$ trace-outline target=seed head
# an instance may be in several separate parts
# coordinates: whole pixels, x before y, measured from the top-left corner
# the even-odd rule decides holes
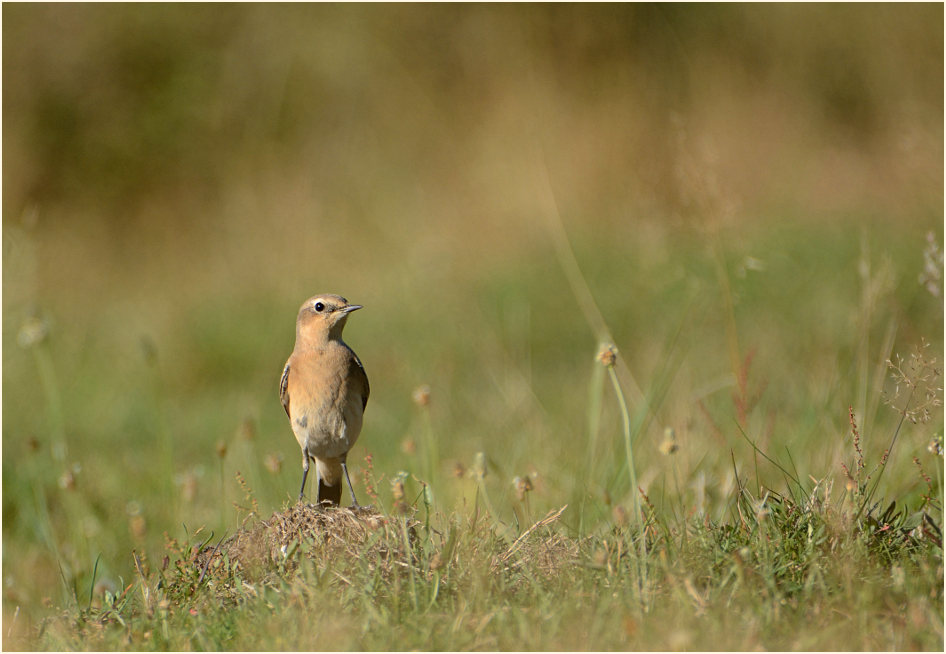
[[[401,514],[405,514],[409,511],[405,496],[405,490],[404,481],[407,477],[407,473],[401,472],[391,480],[392,495],[394,500],[394,505],[393,509],[395,513]]]
[[[392,482],[392,495],[395,501],[399,502],[403,500],[405,496],[405,490],[404,485],[402,480],[396,477]]]
[[[142,541],[146,535],[147,527],[145,518],[140,514],[129,517],[129,529],[133,537],[137,541]]]
[[[256,428],[253,419],[249,417],[245,417],[238,426],[237,435],[244,440],[251,441],[255,439],[256,435]]]
[[[281,470],[283,459],[282,455],[278,453],[269,453],[265,459],[265,467],[273,474],[278,474]]]
[[[477,452],[474,457],[473,470],[474,475],[479,479],[483,479],[487,474],[487,466],[485,453],[481,452]]]
[[[529,491],[533,490],[532,482],[528,476],[518,476],[513,479],[513,485],[515,489],[517,498],[520,502],[524,501],[526,496]]]
[[[664,438],[659,447],[660,452],[665,455],[673,455],[679,448],[679,447],[675,440],[675,431],[670,427],[666,427],[664,431]]]
[[[928,451],[933,454],[942,457],[944,456],[943,440],[942,436],[934,436],[930,441],[927,447]]]
[[[64,490],[68,490],[71,491],[76,489],[76,478],[73,469],[66,469],[60,477],[58,481],[59,486]]]
[[[429,386],[425,384],[418,387],[413,391],[412,398],[416,405],[423,407],[429,405],[430,401],[431,390]]]
[[[24,348],[29,348],[37,345],[41,343],[47,338],[49,331],[49,327],[47,322],[37,317],[31,317],[20,328],[17,339],[19,345]]]
[[[599,362],[606,367],[610,368],[615,366],[617,350],[612,344],[603,344],[596,357]]]
[[[929,293],[935,297],[939,297],[942,290],[942,272],[944,261],[943,251],[940,247],[936,237],[932,231],[927,234],[927,244],[923,254],[924,262],[923,271],[919,276],[918,281],[926,288]]]

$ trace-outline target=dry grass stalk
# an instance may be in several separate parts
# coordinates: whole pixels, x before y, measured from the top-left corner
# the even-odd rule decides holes
[[[524,541],[537,529],[548,525],[558,520],[567,507],[567,504],[556,511],[551,511],[541,520],[535,523],[519,536],[509,548],[500,556],[500,560],[504,563],[508,561],[511,556],[519,549]]]
[[[538,538],[532,537],[538,529],[547,527],[559,519],[567,507],[567,505],[550,512],[524,532],[505,550],[492,560],[492,568],[506,572],[525,567],[539,571],[548,576],[560,572],[564,564],[578,560],[579,549],[577,541],[558,534],[548,534],[544,537]]]

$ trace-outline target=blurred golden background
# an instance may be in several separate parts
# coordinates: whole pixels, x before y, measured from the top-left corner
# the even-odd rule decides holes
[[[632,409],[647,395],[655,402],[641,440],[644,487],[662,480],[656,446],[665,424],[678,430],[684,501],[706,509],[725,499],[731,450],[746,446],[732,426],[732,399],[747,355],[761,398],[743,424],[755,436],[795,448],[802,473],[835,474],[850,403],[879,427],[893,420],[877,409],[884,358],[924,338],[942,353],[942,300],[918,284],[927,232],[942,243],[943,175],[943,5],[163,5],[4,4],[3,13],[3,523],[4,611],[56,595],[60,574],[88,582],[96,555],[111,578],[130,568],[130,549],[161,550],[161,532],[197,527],[234,528],[239,469],[267,513],[288,500],[298,485],[300,456],[277,398],[277,379],[292,347],[294,314],[302,300],[318,292],[337,292],[366,307],[351,319],[345,337],[365,363],[373,387],[362,438],[350,459],[362,490],[367,452],[381,480],[405,472],[439,480],[438,498],[464,498],[452,476],[482,450],[499,470],[490,483],[511,503],[513,473],[536,479],[535,508],[622,497],[617,413],[607,401],[596,424],[593,359],[605,323],[623,358]],[[438,453],[430,471],[416,457],[431,433]],[[411,393],[426,383],[431,404],[416,406]],[[589,454],[588,429],[604,434]]]
[[[544,183],[546,170],[563,218],[575,231],[591,227],[620,236],[636,234],[644,222],[696,229],[721,220],[756,222],[769,219],[774,209],[818,220],[865,207],[891,221],[942,208],[942,38],[938,7],[609,5],[291,6],[156,6],[136,7],[24,5],[4,9],[4,223],[12,227],[36,223],[38,289],[83,307],[106,286],[139,287],[128,306],[159,322],[170,304],[201,302],[247,286],[302,298],[314,287],[378,287],[378,270],[403,284],[400,293],[424,293],[430,276],[516,258],[522,248],[545,248],[543,216],[549,209]],[[693,167],[708,167],[727,211],[708,213]]]

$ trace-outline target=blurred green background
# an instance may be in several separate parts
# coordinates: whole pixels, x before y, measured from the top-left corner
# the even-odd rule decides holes
[[[473,482],[462,474],[482,450],[489,461],[488,490],[503,521],[514,521],[513,476],[531,475],[535,489],[525,510],[536,515],[570,502],[564,523],[576,534],[610,519],[610,503],[628,501],[619,415],[593,359],[601,339],[612,338],[622,356],[621,377],[633,412],[645,418],[637,441],[639,481],[660,509],[721,517],[733,487],[733,460],[751,470],[753,457],[737,426],[783,460],[789,451],[801,478],[835,476],[851,453],[847,410],[854,405],[873,461],[886,446],[898,415],[882,404],[886,358],[926,340],[941,360],[943,299],[920,284],[928,233],[941,246],[943,197],[943,5],[75,5],[3,4],[3,617],[20,607],[29,620],[89,589],[96,560],[99,583],[116,587],[132,579],[132,548],[160,561],[165,532],[177,538],[204,525],[218,535],[239,525],[235,501],[248,505],[233,475],[240,470],[266,517],[293,498],[302,459],[278,400],[277,381],[293,343],[295,313],[305,297],[333,291],[367,307],[350,320],[345,336],[366,365],[373,389],[362,437],[349,457],[360,494],[369,452],[381,505],[390,505],[389,480],[402,470],[433,483],[438,510],[471,503]],[[930,425],[910,426],[884,488],[895,497],[914,495],[919,479],[910,461],[942,427],[941,409]],[[665,426],[674,428],[680,449],[672,458],[659,453]],[[426,407],[411,400],[420,385],[431,388]]]

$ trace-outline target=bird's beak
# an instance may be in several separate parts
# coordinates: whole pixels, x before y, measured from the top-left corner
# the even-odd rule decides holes
[[[363,308],[363,305],[349,305],[345,307],[341,310],[347,315],[349,313],[357,310]]]

